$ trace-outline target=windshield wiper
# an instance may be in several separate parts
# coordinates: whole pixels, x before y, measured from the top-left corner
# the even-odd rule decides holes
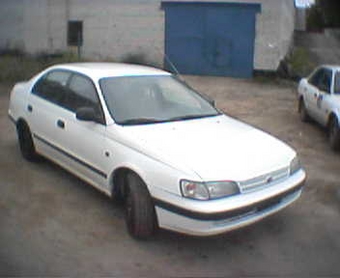
[[[168,121],[177,121],[186,120],[197,119],[209,117],[212,117],[222,115],[219,113],[215,113],[213,114],[203,114],[203,115],[201,114],[187,115],[175,117],[168,119]]]
[[[164,120],[162,120],[154,118],[133,118],[135,119],[130,119],[119,122],[119,124],[124,125],[136,125],[151,124],[164,122]]]

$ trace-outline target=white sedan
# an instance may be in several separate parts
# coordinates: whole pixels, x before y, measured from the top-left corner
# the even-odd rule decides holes
[[[340,66],[321,66],[314,70],[310,76],[301,80],[298,87],[299,107],[300,117],[303,122],[307,121],[311,118],[318,122],[320,124],[328,129],[329,135],[329,141],[333,150],[340,150],[340,70]]]
[[[202,236],[218,234],[248,225],[280,210],[299,198],[302,190],[306,175],[300,165],[295,151],[284,143],[266,133],[223,114],[202,95],[196,92],[167,72],[143,66],[107,63],[81,63],[54,66],[45,70],[28,81],[16,84],[11,92],[9,115],[16,127],[20,149],[24,158],[34,160],[41,155],[53,161],[108,195],[122,199],[125,203],[127,228],[131,235],[137,238],[147,238],[159,227],[188,234]]]

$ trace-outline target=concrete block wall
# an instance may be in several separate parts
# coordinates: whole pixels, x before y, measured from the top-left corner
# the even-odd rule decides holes
[[[17,1],[9,0],[1,0],[0,5],[0,50],[7,49],[18,49],[23,50],[24,46],[24,30],[23,17],[24,15],[23,0],[15,0]]]
[[[51,0],[1,0],[0,19],[0,48],[17,46],[29,53],[47,52],[52,53],[71,50],[67,45],[67,20],[83,20],[83,40],[82,55],[96,59],[110,58],[114,60],[121,60],[124,56],[136,54],[144,55],[147,61],[159,66],[163,65],[164,41],[164,11],[160,9],[161,0]],[[276,70],[280,61],[288,53],[292,40],[295,21],[295,8],[293,0],[231,0],[230,2],[260,3],[263,11],[257,15],[254,65],[255,69],[264,70]],[[225,0],[211,0],[215,2],[228,2]]]
[[[82,50],[85,56],[97,58],[104,58],[109,57],[115,60],[119,60],[128,55],[139,54],[144,55],[146,60],[150,62],[161,66],[163,62],[164,44],[164,11],[160,10],[160,1],[123,1],[101,0],[96,1],[86,0],[72,0],[70,3],[70,11],[69,18],[72,20],[83,20],[84,45]]]

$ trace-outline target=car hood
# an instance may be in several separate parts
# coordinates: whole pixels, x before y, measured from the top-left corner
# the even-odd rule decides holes
[[[246,180],[284,167],[288,167],[295,154],[293,150],[282,142],[266,133],[227,116],[221,114],[221,116],[192,120],[156,124],[122,127],[124,136],[132,147],[158,160],[171,165],[173,167],[185,172],[192,171],[205,181],[232,180],[239,181]]]

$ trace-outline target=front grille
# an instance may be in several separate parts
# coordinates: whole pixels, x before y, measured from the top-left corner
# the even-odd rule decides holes
[[[240,188],[241,193],[246,193],[262,189],[273,185],[277,183],[278,181],[283,180],[289,177],[289,167],[287,167],[280,169],[260,176],[244,181],[242,181],[238,183]]]

